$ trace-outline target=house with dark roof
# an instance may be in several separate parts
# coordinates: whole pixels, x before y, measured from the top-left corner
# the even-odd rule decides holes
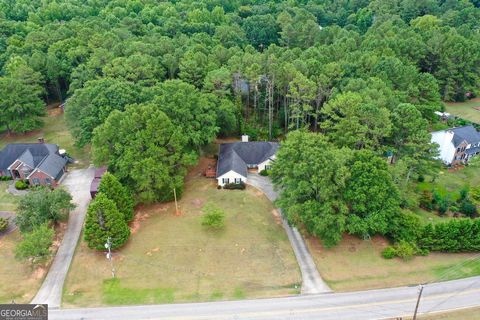
[[[223,186],[230,183],[245,183],[247,180],[247,175],[249,170],[254,170],[259,171],[270,169],[271,163],[275,159],[275,155],[278,149],[279,144],[275,142],[254,142],[242,141],[244,142],[224,143],[219,146],[219,153],[217,165],[216,178],[219,186]]]
[[[44,185],[56,187],[66,171],[67,159],[60,155],[58,146],[54,144],[48,144],[42,142],[36,143],[9,144],[0,151],[0,176],[11,176],[13,179],[28,180],[31,185]]]
[[[440,159],[447,165],[455,165],[467,163],[469,159],[479,154],[480,152],[480,134],[471,124],[466,126],[458,127],[432,132],[431,142],[437,143],[439,146],[439,154],[438,159]]]

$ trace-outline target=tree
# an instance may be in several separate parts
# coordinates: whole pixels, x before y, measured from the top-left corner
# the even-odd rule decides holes
[[[326,246],[332,246],[338,243],[341,239],[345,226],[348,209],[343,199],[345,185],[349,175],[349,169],[345,166],[351,154],[348,149],[338,149],[334,147],[320,134],[307,132],[299,129],[288,134],[287,138],[282,144],[278,152],[271,176],[276,187],[281,192],[277,203],[283,209],[290,223],[305,226],[308,232],[319,237]]]
[[[103,125],[95,129],[92,144],[92,151],[94,163],[98,165],[107,164],[109,169],[120,181],[126,187],[136,196],[139,202],[163,201],[173,199],[173,188],[177,189],[177,195],[181,195],[187,165],[193,165],[196,160],[196,154],[188,150],[188,139],[182,127],[173,124],[166,114],[155,105],[149,104],[147,105],[130,105],[124,112],[116,111],[112,112]]]
[[[201,92],[193,86],[180,80],[169,80],[162,83],[156,90],[157,95],[153,102],[159,110],[163,111],[169,117],[173,124],[181,128],[188,141],[189,146],[194,149],[198,148],[213,141],[219,129],[216,125],[217,112],[215,102],[208,95]]]
[[[54,230],[45,223],[36,227],[36,228],[29,232],[23,234],[23,238],[21,242],[19,242],[15,249],[15,256],[19,259],[31,259],[32,264],[39,262],[50,254],[50,248],[53,242],[54,236]]]
[[[58,188],[52,191],[44,186],[28,193],[20,199],[15,222],[22,232],[28,232],[45,223],[56,223],[67,216],[69,212],[75,208],[75,204],[71,203],[72,198],[70,194],[62,188]]]
[[[134,211],[134,201],[128,189],[123,186],[120,182],[112,173],[106,172],[102,177],[99,185],[98,192],[104,194],[106,197],[114,202],[117,208],[122,214],[124,218],[127,223],[133,219]]]
[[[264,15],[256,15],[248,17],[243,21],[242,27],[246,34],[248,40],[251,45],[258,49],[262,49],[267,47],[272,44],[278,44],[279,33],[280,29],[273,16],[269,14]]]
[[[97,126],[101,125],[113,110],[118,110],[123,111],[127,105],[136,103],[140,101],[139,86],[120,79],[102,78],[104,79],[90,81],[86,83],[84,88],[76,90],[74,94],[68,101],[65,109],[67,121],[78,145],[82,146],[90,142],[92,138],[93,131]]]
[[[350,171],[350,176],[346,183],[345,192],[345,199],[350,210],[350,214],[347,220],[347,229],[349,233],[364,236],[374,235],[378,233],[383,234],[387,233],[393,216],[398,214],[400,201],[398,191],[388,170],[388,166],[385,160],[377,156],[373,152],[366,150],[361,150],[354,153],[354,156],[348,164]]]
[[[130,234],[130,230],[121,212],[116,207],[115,202],[109,199],[102,193],[98,193],[95,198],[90,204],[87,211],[85,225],[84,238],[90,248],[100,250],[104,250],[109,236],[111,239],[112,245],[111,249],[116,249],[124,245],[127,241]]]
[[[391,129],[390,112],[385,108],[376,106],[370,102],[364,100],[360,94],[348,92],[337,96],[326,104],[321,112],[327,119],[320,125],[330,140],[340,147],[348,147],[352,149],[361,149],[365,148],[372,149],[379,149],[382,142],[390,133]]]
[[[22,133],[36,129],[42,126],[43,123],[41,117],[45,115],[45,104],[40,98],[43,93],[43,89],[41,85],[41,75],[31,69],[23,59],[17,57],[11,59],[6,67],[6,74],[0,78],[0,127],[4,126],[9,133]]]

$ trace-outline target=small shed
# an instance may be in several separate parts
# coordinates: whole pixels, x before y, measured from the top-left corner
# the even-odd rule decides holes
[[[92,180],[90,190],[90,194],[92,199],[95,198],[96,194],[98,193],[98,189],[100,184],[101,179],[103,175],[107,170],[108,169],[104,166],[95,169],[94,179]]]
[[[214,166],[210,165],[209,165],[207,169],[205,171],[205,177],[210,178],[215,178],[216,176],[216,168]]]

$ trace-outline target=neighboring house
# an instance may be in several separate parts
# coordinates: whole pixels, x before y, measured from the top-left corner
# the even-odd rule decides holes
[[[247,174],[249,169],[254,169],[259,171],[270,169],[271,162],[275,160],[275,154],[279,147],[278,143],[272,142],[248,142],[248,138],[243,137],[244,142],[225,143],[220,145],[216,174],[216,178],[220,187],[230,183],[245,183],[247,180]]]
[[[480,133],[471,125],[459,127],[433,132],[432,135],[431,142],[438,143],[440,153],[437,159],[441,159],[446,165],[455,165],[463,163],[467,163],[470,158],[480,153]]]
[[[44,185],[56,187],[66,171],[67,159],[60,155],[58,146],[54,144],[49,144],[43,143],[43,139],[39,139],[39,143],[12,144],[8,144],[4,149],[0,151],[0,176],[11,176],[13,179],[28,180],[31,185]]]
[[[107,167],[103,166],[103,167],[96,168],[94,177],[91,184],[90,189],[90,194],[92,199],[95,198],[95,197],[98,192],[98,190],[102,176],[104,175],[107,170]]]

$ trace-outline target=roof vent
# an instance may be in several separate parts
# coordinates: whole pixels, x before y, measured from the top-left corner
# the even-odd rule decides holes
[[[242,142],[249,142],[249,136],[247,135],[242,135],[241,140],[242,138]]]

